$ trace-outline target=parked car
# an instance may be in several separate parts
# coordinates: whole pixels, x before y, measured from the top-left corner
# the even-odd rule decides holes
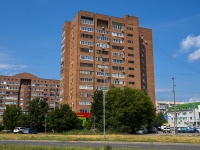
[[[177,127],[177,132],[180,133],[195,133],[196,132],[196,128],[190,127],[179,127],[178,129]]]
[[[22,131],[26,128],[24,127],[15,127],[13,131],[13,133],[22,133]]]
[[[199,133],[200,133],[200,128],[196,128],[196,132]]]
[[[171,133],[172,131],[170,127],[166,127],[163,129],[163,133]]]
[[[156,127],[150,126],[151,127],[147,127],[148,132],[151,133],[158,133],[158,129]]]
[[[21,132],[24,134],[37,134],[37,131],[34,129],[30,128],[26,128]]]
[[[134,133],[139,134],[147,134],[148,132],[149,131],[145,128],[141,128],[135,131],[137,132]]]

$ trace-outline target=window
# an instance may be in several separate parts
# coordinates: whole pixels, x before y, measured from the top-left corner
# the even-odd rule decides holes
[[[109,44],[107,44],[97,43],[96,46],[99,47],[105,48],[109,48]]]
[[[80,97],[91,97],[91,93],[80,93]]]
[[[118,39],[112,39],[112,42],[117,43],[124,43],[124,40]]]
[[[124,81],[118,80],[114,80],[113,79],[112,84],[124,84]]]
[[[99,64],[98,63],[97,68],[103,69],[105,69],[103,68],[108,69],[108,65],[105,65]]]
[[[103,54],[108,55],[109,53],[109,51],[101,50],[97,50],[98,55],[99,54]]]
[[[93,90],[93,86],[88,86],[90,85],[86,86],[88,85],[79,85],[79,89],[80,89]]]
[[[83,67],[93,67],[93,64],[87,63],[80,63],[80,66]]]
[[[102,34],[108,34],[108,31],[104,30],[101,30],[97,29],[96,32]]]
[[[124,78],[124,74],[113,73],[112,76],[112,77],[119,78]]]
[[[131,27],[127,27],[127,30],[133,31],[133,28]]]
[[[125,47],[121,46],[112,45],[112,49],[123,50],[125,49],[123,48]]]
[[[134,70],[134,68],[130,68],[129,66],[128,70]]]
[[[81,37],[86,38],[91,38],[92,40],[93,36],[94,35],[92,35],[81,33]]]
[[[97,72],[97,74],[96,72],[97,76],[104,76],[104,72]],[[105,72],[105,76],[109,76],[109,73],[107,72]]]
[[[116,22],[112,22],[112,28],[118,30],[122,30],[123,28],[123,23]]]
[[[97,79],[97,82],[100,83],[104,83],[104,79]],[[108,83],[110,81],[107,79],[106,78],[105,83]]]
[[[93,42],[85,41],[81,40],[80,43],[80,44],[89,46],[93,46]]]
[[[80,74],[85,74],[92,75],[93,73],[93,71],[84,70],[80,70]]]
[[[109,38],[102,36],[97,36],[97,37],[98,40],[107,41],[108,43],[109,39]]]
[[[124,70],[124,67],[118,66],[113,66],[113,68],[112,66],[113,70]]]
[[[123,33],[116,32],[112,32],[112,36],[123,37],[124,36]]]
[[[93,32],[94,29],[93,28],[81,26],[80,29],[82,31]]]
[[[104,91],[108,90],[108,87],[103,87],[105,86],[101,87],[103,86],[97,86],[96,89],[99,90],[106,90]]]
[[[134,50],[134,48],[132,47],[128,47],[128,50]]]
[[[114,56],[118,56],[122,58],[124,58],[124,53],[114,52],[112,52],[113,57]]]
[[[124,61],[122,60],[113,59],[113,63],[122,64],[124,64]]]
[[[79,103],[79,105],[91,105],[91,102],[89,101],[80,100]]]
[[[130,74],[127,76],[133,78],[135,76],[131,74]]]
[[[80,81],[83,82],[93,82],[93,79],[91,78],[80,78]]]
[[[132,37],[133,37],[133,34],[127,34],[127,36]]]
[[[81,23],[84,24],[93,25],[94,23],[93,22],[93,18],[87,17],[82,16],[81,19]]]
[[[86,56],[80,55],[80,59],[83,60],[93,60],[93,56]]]
[[[129,57],[134,57],[134,54],[128,54]]]
[[[145,79],[142,79],[142,82],[145,83],[146,83]]]
[[[79,109],[79,112],[84,113],[90,113],[90,109]]]
[[[80,51],[83,52],[88,53],[92,53],[94,51],[92,49],[86,48],[80,48]]]
[[[132,44],[133,42],[133,40],[128,40],[128,43]]]
[[[99,61],[105,62],[109,62],[109,58],[107,58],[97,57],[96,60]]]
[[[136,84],[134,83],[136,82],[131,82],[130,80],[129,84],[132,85]]]
[[[129,63],[133,64],[135,62],[131,60],[128,60],[128,64]]]

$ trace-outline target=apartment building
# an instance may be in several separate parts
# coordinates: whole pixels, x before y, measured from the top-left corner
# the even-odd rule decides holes
[[[61,97],[60,102],[69,104],[74,112],[89,113],[91,103],[93,100],[91,96],[95,90],[108,90],[111,85],[122,88],[127,87],[139,89],[146,91],[155,105],[154,69],[152,42],[152,33],[151,29],[139,27],[138,18],[132,16],[126,15],[122,18],[113,17],[101,14],[95,14],[91,12],[79,11],[71,22],[65,21],[62,27],[61,56],[60,79],[60,95]]]
[[[7,105],[16,105],[21,107],[23,111],[27,111],[27,107],[30,101],[35,98],[41,98],[47,101],[50,109],[54,109],[54,108],[59,101],[59,88],[60,82],[59,80],[43,79],[37,77],[29,73],[20,73],[13,76],[0,76],[0,122],[2,121],[2,117],[1,116],[6,108]]]

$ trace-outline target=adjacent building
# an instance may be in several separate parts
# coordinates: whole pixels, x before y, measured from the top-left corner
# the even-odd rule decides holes
[[[176,105],[176,107],[169,107],[167,113],[168,118],[168,122],[172,128],[175,124],[175,127],[183,127],[192,126],[199,127],[200,125],[200,102],[191,102],[189,103]]]
[[[23,111],[27,111],[27,105],[28,107],[30,101],[35,98],[41,98],[47,101],[48,104],[50,109],[54,109],[54,108],[59,100],[59,89],[60,81],[58,80],[45,79],[39,78],[29,73],[20,73],[13,76],[0,76],[0,116],[1,116],[6,108],[7,105],[16,105],[21,107]],[[2,117],[0,117],[0,122],[2,121]]]
[[[91,12],[79,11],[71,22],[65,21],[62,27],[61,56],[60,77],[60,95],[61,97],[60,102],[69,104],[74,112],[81,113],[89,113],[91,103],[93,100],[91,96],[95,90],[108,90],[111,85],[122,88],[129,87],[139,89],[146,91],[155,105],[154,69],[152,42],[152,30],[150,29],[139,27],[138,18],[132,16],[126,15],[122,18],[113,17],[101,14],[95,14]]]
[[[167,112],[168,108],[174,106],[174,102],[173,101],[159,100],[160,101],[156,101],[156,107],[157,113],[162,112],[164,114]],[[183,101],[179,101],[175,103],[177,104],[175,105],[179,104],[183,104],[188,103]]]

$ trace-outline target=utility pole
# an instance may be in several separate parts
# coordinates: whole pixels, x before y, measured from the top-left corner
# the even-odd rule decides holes
[[[175,90],[174,77],[172,77],[173,83],[173,91],[174,105],[174,134],[176,134],[176,130],[177,120],[176,107],[176,103],[175,94]]]

